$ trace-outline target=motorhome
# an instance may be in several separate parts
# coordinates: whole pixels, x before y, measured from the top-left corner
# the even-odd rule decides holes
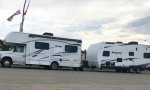
[[[37,65],[42,66],[46,68],[56,69],[59,67],[70,67],[76,69],[82,69],[81,58],[81,49],[82,41],[77,39],[73,39],[57,37],[54,37],[53,34],[49,33],[45,33],[44,35],[40,35],[27,33],[15,32],[10,32],[5,38],[3,42],[4,42],[4,45],[11,46],[11,48],[7,51],[0,51],[0,61],[2,66],[5,67],[11,67],[12,64],[31,65]]]
[[[142,69],[143,70],[150,67],[150,46],[148,45],[137,44],[139,43],[137,42],[133,42],[135,41],[127,43],[117,42],[105,42],[93,44],[88,48],[87,53],[87,60],[89,64],[89,66],[93,68],[106,69],[115,69],[117,73],[118,72],[123,72],[140,73]]]

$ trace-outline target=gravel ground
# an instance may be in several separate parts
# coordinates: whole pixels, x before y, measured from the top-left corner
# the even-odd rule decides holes
[[[38,68],[34,68],[28,67],[24,68],[20,67],[21,68],[16,67],[10,68],[4,68],[0,67],[0,90],[150,90],[150,72],[146,71],[145,71],[140,74],[120,73],[111,72],[105,71],[88,71],[90,70],[83,71],[63,70],[49,70]]]

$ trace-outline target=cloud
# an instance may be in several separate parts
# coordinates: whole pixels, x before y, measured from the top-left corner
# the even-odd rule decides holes
[[[83,40],[83,49],[87,49],[89,45],[95,43],[105,41],[118,41],[127,42],[131,40],[134,41],[136,40],[141,42],[145,39],[149,39],[150,35],[149,26],[150,28],[149,20],[150,22],[150,0],[115,0],[61,0],[31,0],[30,6],[28,10],[28,12],[25,18],[24,27],[24,32],[39,34],[46,32],[54,33],[54,36],[70,38],[75,38]],[[0,0],[0,12],[1,10],[0,19],[0,37],[3,38],[8,32],[15,31],[19,31],[19,24],[21,20],[21,16],[16,16],[13,20],[12,22],[7,22],[6,19],[13,13],[20,8],[21,10],[24,0],[13,0],[13,2],[10,0]]]
[[[149,27],[150,29],[150,16],[146,16],[146,17],[139,18],[128,23],[125,27],[125,29],[127,29],[135,33],[148,34],[150,34]]]
[[[85,32],[96,31],[100,31],[101,27],[101,22],[99,21],[85,21],[81,22],[75,23],[71,25],[64,29],[65,31],[72,32]]]

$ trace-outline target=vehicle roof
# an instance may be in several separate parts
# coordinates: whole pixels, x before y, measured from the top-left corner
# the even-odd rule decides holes
[[[6,43],[21,43],[29,41],[29,38],[44,38],[56,40],[72,41],[73,42],[82,43],[82,41],[77,39],[73,39],[67,38],[57,37],[45,35],[41,35],[29,33],[16,32],[12,32],[8,34],[7,35],[4,40]]]
[[[43,38],[55,39],[60,40],[73,41],[78,43],[82,43],[82,40],[75,39],[65,38],[60,37],[48,36],[35,34],[29,34],[29,37],[34,37],[32,38],[36,37]]]

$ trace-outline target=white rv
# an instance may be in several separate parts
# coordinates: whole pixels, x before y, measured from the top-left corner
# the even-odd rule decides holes
[[[96,67],[102,69],[114,69],[118,72],[131,72],[140,73],[142,69],[149,68],[150,66],[150,46],[148,45],[143,45],[139,44],[136,42],[123,43],[119,42],[116,43],[112,42],[102,42],[104,43],[99,43],[91,45],[88,49],[87,52],[87,60],[89,64],[89,66],[93,68]]]
[[[59,67],[71,67],[75,69],[81,69],[81,46],[82,42],[81,40],[65,38],[57,37],[55,37],[51,34],[47,35],[39,35],[27,33],[13,32],[11,33],[10,33],[5,37],[4,42],[5,45],[11,46],[10,50],[8,51],[0,51],[0,57],[1,65],[4,67],[9,67],[13,64],[33,65],[38,65],[42,66],[46,68],[56,69]]]

